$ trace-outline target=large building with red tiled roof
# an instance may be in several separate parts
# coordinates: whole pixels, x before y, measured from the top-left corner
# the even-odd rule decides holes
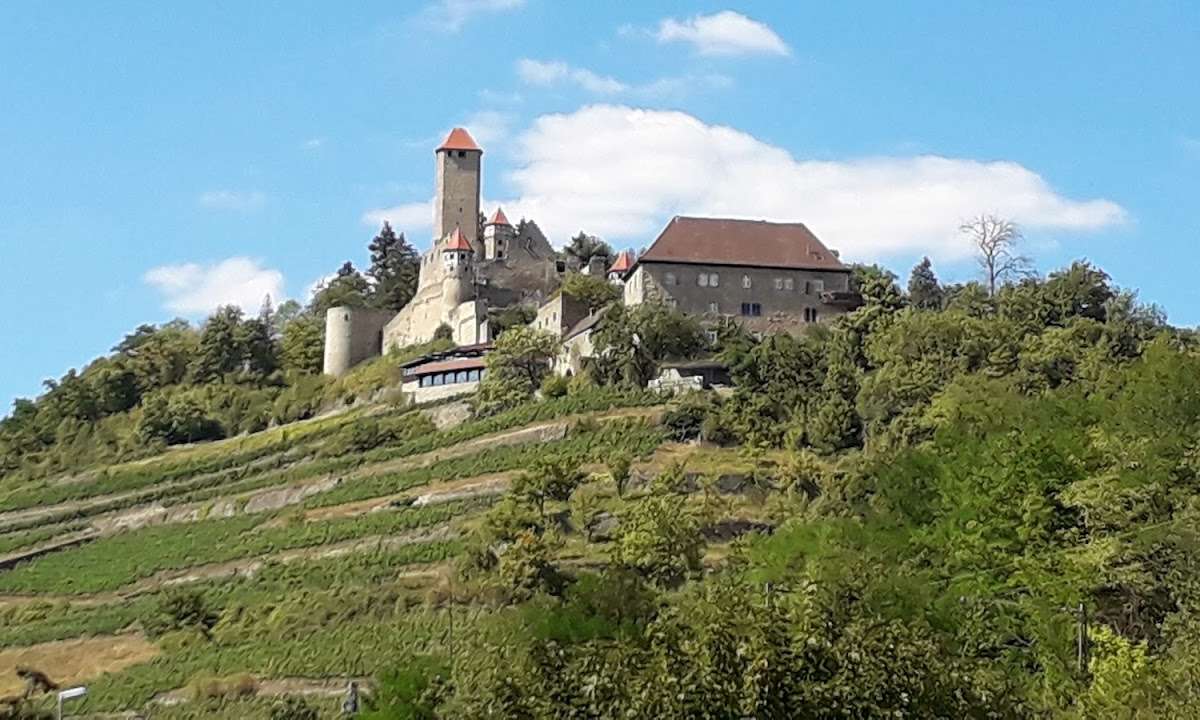
[[[627,305],[656,299],[709,322],[733,317],[756,331],[794,331],[837,315],[854,307],[850,287],[851,270],[802,223],[785,223],[751,220],[675,216],[650,247],[619,273]]]

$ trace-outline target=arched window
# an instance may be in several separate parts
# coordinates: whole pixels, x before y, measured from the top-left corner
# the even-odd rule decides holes
[[[751,278],[748,274],[743,276],[742,283],[744,289],[750,289],[752,286],[752,282]]]

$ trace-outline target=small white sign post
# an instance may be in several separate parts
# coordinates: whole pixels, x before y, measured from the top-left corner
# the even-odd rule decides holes
[[[58,720],[62,720],[63,716],[63,709],[64,701],[79,698],[84,696],[88,693],[86,687],[81,686],[64,690],[58,693],[57,700],[57,716]]]

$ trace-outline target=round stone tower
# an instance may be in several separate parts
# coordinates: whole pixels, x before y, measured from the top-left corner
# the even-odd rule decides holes
[[[459,226],[455,228],[441,251],[444,273],[444,278],[442,282],[442,294],[443,308],[447,311],[474,297],[472,261],[474,257],[474,250]]]
[[[337,377],[344,374],[362,361],[382,354],[383,329],[394,313],[387,311],[339,306],[327,309],[324,351],[323,373]]]

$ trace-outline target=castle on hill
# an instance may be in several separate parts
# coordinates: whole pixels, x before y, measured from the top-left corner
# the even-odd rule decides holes
[[[539,304],[560,285],[563,267],[551,245],[534,222],[528,221],[514,228],[500,207],[481,225],[482,150],[464,128],[454,128],[435,152],[435,186],[433,240],[431,248],[422,255],[417,289],[411,301],[397,313],[368,309],[337,307],[327,311],[324,373],[339,376],[360,362],[392,349],[431,341],[440,327],[447,326],[456,345],[467,346],[489,342],[488,311],[518,304]]]
[[[557,292],[565,266],[535,223],[524,220],[515,228],[499,207],[482,223],[480,196],[483,151],[465,129],[454,128],[435,152],[434,236],[432,246],[421,258],[417,293],[398,313],[335,306],[327,311],[324,372],[338,377],[360,362],[392,349],[431,341],[440,328],[447,328],[458,349],[445,357],[428,358],[404,371],[419,388],[475,383],[482,374],[482,356],[492,338],[488,312],[516,305],[539,307],[534,326],[558,335],[564,355],[555,362],[555,372],[578,372],[592,352],[591,333],[599,317]],[[630,306],[645,302],[660,302],[699,319],[713,337],[717,323],[732,318],[754,333],[796,332],[854,309],[861,302],[850,286],[851,270],[802,223],[724,218],[674,217],[641,255],[622,252],[610,268],[591,267],[580,270],[603,275],[622,289],[621,302]]]

